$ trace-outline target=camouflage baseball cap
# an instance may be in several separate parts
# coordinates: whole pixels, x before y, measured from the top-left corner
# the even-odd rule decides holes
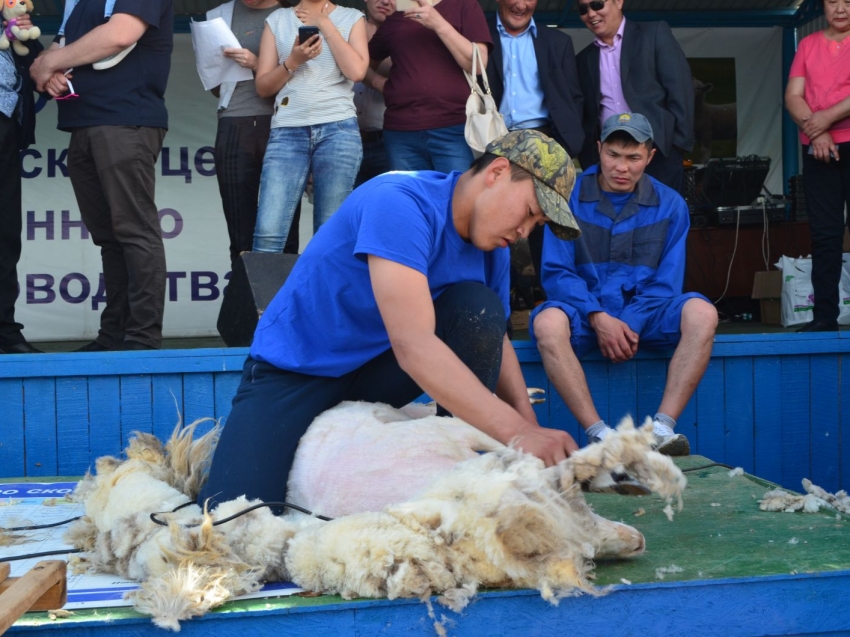
[[[513,131],[493,141],[486,147],[485,152],[504,157],[514,164],[526,170],[532,175],[538,203],[548,220],[548,224],[553,233],[561,239],[572,240],[578,238],[581,232],[568,204],[569,198],[576,180],[576,172],[570,156],[555,140],[533,129]]]

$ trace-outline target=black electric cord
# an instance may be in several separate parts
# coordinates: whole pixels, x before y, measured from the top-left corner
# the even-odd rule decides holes
[[[726,469],[733,470],[736,468],[722,463],[714,462],[712,463],[696,467],[685,469],[680,469],[684,473],[697,471],[717,466],[718,467],[722,467]]]
[[[76,516],[68,519],[48,524],[17,527],[0,527],[0,531],[5,532],[36,530],[57,527],[77,520],[84,516]]]
[[[58,550],[29,554],[14,556],[0,558],[0,563],[30,559],[59,555],[63,555],[83,552],[83,549],[61,549],[63,550]]]
[[[283,502],[264,502],[253,505],[226,518],[214,522],[212,526],[217,526],[233,520],[254,510],[264,507],[274,507],[274,506],[293,509],[307,515],[314,515],[313,512],[294,504]],[[168,522],[158,519],[158,516],[175,512],[194,503],[192,500],[177,507],[169,512],[158,512],[150,514],[150,519],[156,524],[162,526],[169,526]],[[332,518],[320,515],[315,515],[316,518],[325,521],[330,521],[334,519]],[[193,524],[191,525],[182,525],[185,529],[201,525]]]
[[[311,511],[294,504],[283,502],[269,502],[256,504],[221,520],[214,522],[213,527],[226,523],[259,508],[276,506],[293,509],[308,515],[314,515]],[[84,552],[82,549],[63,549],[59,550],[13,556],[0,558],[0,563],[58,555]],[[66,520],[49,524],[20,527],[6,528],[0,527],[0,532],[35,530],[54,527],[75,521],[83,516],[78,516]],[[168,522],[160,520],[157,516],[176,512],[195,503],[194,501],[188,501],[169,512],[150,513],[150,519],[156,524],[162,526],[168,526]],[[334,518],[318,515],[314,517],[324,521],[330,521]],[[198,524],[193,525],[181,525],[187,528],[201,526]]]

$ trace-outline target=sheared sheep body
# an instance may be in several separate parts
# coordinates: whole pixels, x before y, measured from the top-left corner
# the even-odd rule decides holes
[[[381,511],[389,504],[403,502],[423,490],[438,475],[453,468],[458,462],[474,458],[481,452],[494,451],[505,446],[459,419],[438,417],[426,406],[410,406],[400,410],[381,403],[345,402],[317,416],[299,443],[287,487],[287,499],[316,513],[333,518],[365,511]]]
[[[311,479],[301,482],[299,504],[337,506],[343,493],[377,492],[379,483],[393,483],[404,488],[382,493],[383,502],[359,500],[360,510],[326,523],[301,514],[276,517],[262,508],[218,526],[212,524],[254,504],[243,498],[220,504],[210,516],[194,504],[166,517],[171,526],[160,527],[149,520],[150,512],[168,511],[194,497],[201,484],[198,467],[208,465],[218,430],[193,441],[194,426],[174,436],[165,449],[151,436],[139,435],[127,450],[128,461],[106,458],[98,462],[98,475],[85,478],[76,493],[86,501],[86,517],[74,524],[67,537],[84,550],[97,569],[143,580],[142,588],[131,595],[138,610],[151,614],[158,625],[179,631],[179,621],[201,614],[234,596],[257,588],[265,581],[289,579],[304,588],[351,597],[420,597],[442,592],[441,602],[459,611],[481,586],[536,587],[550,602],[579,591],[599,593],[591,584],[593,559],[606,556],[630,557],[644,551],[644,538],[635,528],[596,516],[585,502],[578,484],[622,466],[669,500],[680,497],[685,478],[669,459],[651,451],[651,426],[635,429],[629,420],[600,444],[580,450],[567,460],[547,470],[537,458],[496,443],[459,420],[427,417],[412,420],[387,406],[346,403],[320,416],[327,420],[306,436],[293,470]],[[327,470],[339,457],[310,452],[310,447],[344,449],[357,458],[341,475]],[[414,446],[418,455],[416,480],[395,480],[396,469]],[[391,441],[375,452],[373,432],[392,430]],[[377,473],[363,459],[382,455],[386,465]],[[311,485],[335,480],[342,489],[310,491]],[[351,412],[355,425],[340,424]],[[363,510],[380,504],[381,511]]]
[[[444,602],[459,611],[479,586],[513,586],[537,588],[552,598],[578,589],[595,592],[588,578],[597,544],[595,519],[575,516],[568,497],[560,491],[559,467],[544,471],[541,461],[509,448],[461,463],[441,477],[419,497],[404,504],[389,506],[381,513],[354,514],[298,534],[291,543],[287,564],[293,579],[309,589],[337,592],[344,597],[422,597],[435,591],[444,593]],[[643,539],[637,533],[630,553],[642,551]],[[583,498],[575,486],[571,497]]]

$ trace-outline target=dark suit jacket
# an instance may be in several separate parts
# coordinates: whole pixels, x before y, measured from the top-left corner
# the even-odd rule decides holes
[[[582,102],[582,93],[579,84],[573,43],[569,36],[557,30],[537,23],[537,36],[534,40],[534,46],[545,105],[549,112],[551,123],[556,133],[555,138],[568,152],[574,158],[582,148],[584,137],[581,124]],[[493,96],[497,106],[501,104],[504,91],[502,48],[495,16],[489,16],[488,24],[494,45],[488,59],[487,74]]]
[[[653,127],[655,145],[666,157],[674,146],[686,151],[692,150],[694,131],[694,95],[691,72],[683,51],[666,22],[638,22],[627,20],[623,36],[620,62],[622,86],[625,99],[632,111],[643,114]],[[600,135],[600,96],[599,47],[592,41],[577,57],[578,71],[584,99],[583,124],[586,144],[579,158],[583,167],[598,162],[597,141]]]

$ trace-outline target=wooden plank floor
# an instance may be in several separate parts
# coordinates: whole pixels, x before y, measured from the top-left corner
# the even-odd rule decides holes
[[[165,439],[181,416],[185,423],[205,416],[226,421],[247,352],[245,348],[200,348],[137,352],[66,353],[0,356],[0,477],[24,476],[41,477],[84,473],[98,456],[119,454],[133,430],[151,432]],[[707,373],[678,421],[678,430],[690,438],[692,451],[740,467],[795,490],[806,477],[830,491],[850,488],[850,392],[850,329],[835,333],[798,334],[754,333],[717,335]],[[628,414],[640,421],[656,412],[664,388],[670,352],[640,352],[634,360],[614,365],[595,354],[583,360],[591,391],[601,416],[612,425]],[[586,441],[583,431],[549,383],[535,346],[521,339],[514,343],[528,384],[547,390],[547,402],[534,408],[540,424],[570,432],[583,445]]]
[[[757,502],[772,485],[752,476],[730,477],[726,469],[698,456],[676,460],[689,479],[682,510],[670,523],[662,512],[663,502],[655,497],[640,498],[593,494],[588,498],[599,514],[637,526],[647,538],[647,551],[637,559],[597,563],[597,584],[611,591],[602,597],[566,598],[556,607],[542,601],[536,591],[495,591],[482,593],[461,615],[437,607],[449,620],[446,626],[450,635],[472,636],[545,635],[735,635],[850,634],[850,614],[846,610],[850,585],[850,517],[829,512],[813,514],[761,512]],[[414,600],[358,600],[347,602],[331,595],[314,598],[284,598],[230,603],[202,619],[184,623],[181,634],[192,635],[435,635],[424,605]],[[145,618],[127,610],[78,611],[74,617],[53,621],[44,614],[27,614],[8,634],[27,634],[54,628],[71,637],[163,634]]]
[[[719,324],[717,331],[717,335],[734,334],[793,334],[796,327],[785,328],[780,325],[764,325],[758,322],[746,321],[729,321]],[[204,337],[164,338],[162,346],[163,349],[188,349],[221,348],[226,346],[220,336],[208,336]],[[69,352],[89,342],[87,341],[49,341],[37,343],[38,348],[50,353]],[[513,338],[520,341],[528,341],[530,338],[528,330],[515,330]],[[841,326],[838,331],[850,333],[850,326]]]

